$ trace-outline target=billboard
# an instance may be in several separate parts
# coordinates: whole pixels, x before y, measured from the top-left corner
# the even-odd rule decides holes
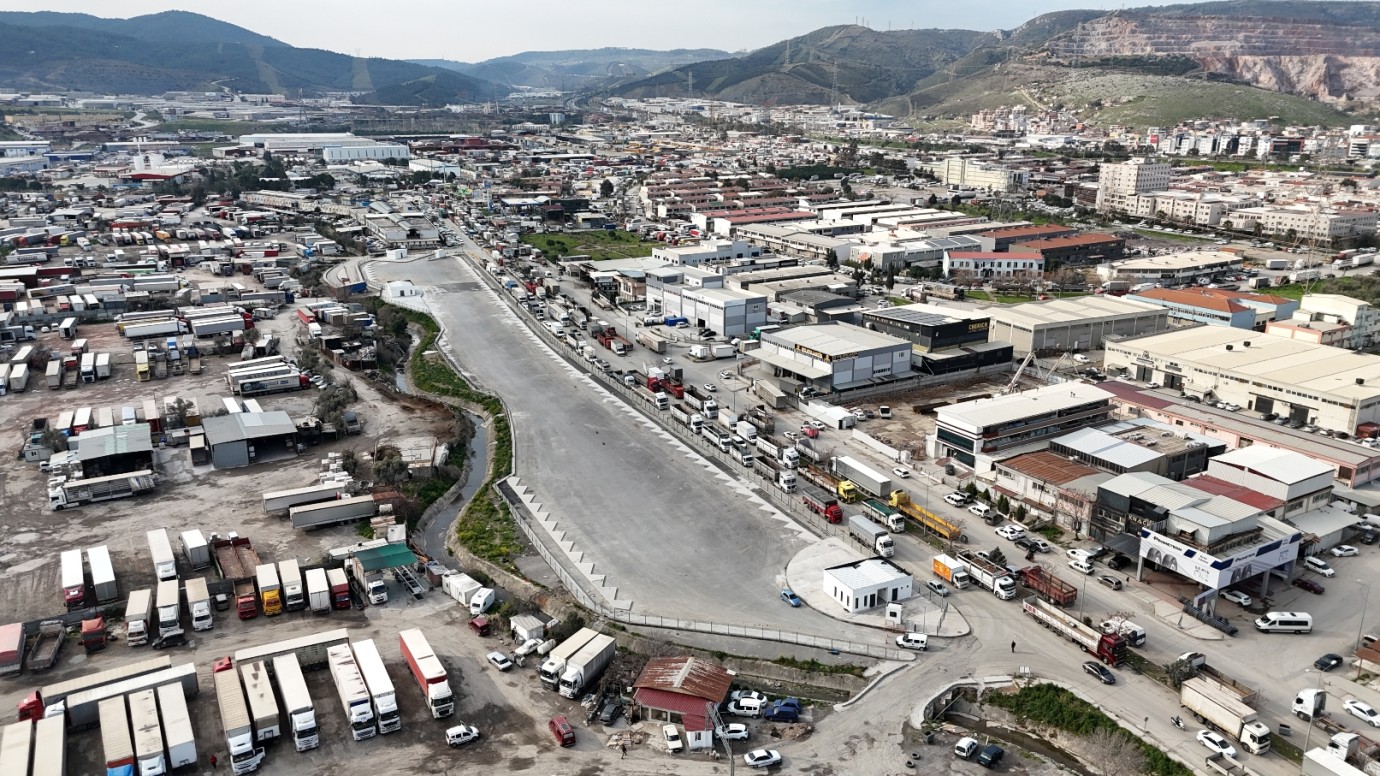
[[[1143,528],[1140,532],[1140,556],[1165,570],[1193,580],[1211,589],[1223,589],[1243,580],[1297,560],[1302,534],[1297,532],[1258,546],[1247,548],[1241,553],[1225,558],[1218,558],[1196,548]]]

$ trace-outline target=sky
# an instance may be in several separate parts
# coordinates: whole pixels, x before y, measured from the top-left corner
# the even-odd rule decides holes
[[[878,30],[915,28],[1012,29],[1042,13],[1072,9],[1119,9],[1129,4],[1104,0],[755,0],[698,0],[672,3],[665,0],[523,0],[502,2],[470,0],[405,0],[395,3],[355,0],[104,0],[3,0],[3,11],[61,10],[110,17],[129,17],[174,9],[202,13],[300,47],[320,48],[348,54],[403,59],[448,59],[472,62],[526,51],[615,47],[660,49],[715,48],[729,51],[752,50],[829,25],[861,23]],[[1135,0],[1130,7],[1169,4],[1160,0]]]

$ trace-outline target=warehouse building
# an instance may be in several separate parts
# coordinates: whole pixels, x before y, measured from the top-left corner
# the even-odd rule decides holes
[[[1083,265],[1120,258],[1124,255],[1125,240],[1114,235],[1095,233],[1079,234],[1026,241],[1014,244],[1009,248],[1013,252],[1036,253],[1043,257],[1046,267],[1057,265]]]
[[[1236,405],[1271,419],[1275,417],[1353,435],[1361,424],[1380,421],[1380,357],[1275,336],[1247,333],[1224,327],[1197,327],[1107,344],[1105,360],[1107,369],[1120,369],[1140,382],[1157,383],[1205,401]]]
[[[651,310],[659,310],[661,315],[685,317],[694,326],[711,329],[727,337],[741,337],[767,322],[767,297],[760,293],[723,287],[724,277],[708,271],[689,267],[668,266],[637,274],[643,281],[639,289]]]
[[[1064,383],[1012,394],[968,401],[936,408],[936,432],[926,439],[927,454],[934,458],[952,458],[980,474],[991,471],[994,462],[1020,454],[1044,449],[1052,439],[1080,429],[1105,423],[1112,418],[1111,393],[1086,383]]]
[[[1101,349],[1109,337],[1128,337],[1162,332],[1169,328],[1169,313],[1162,308],[1109,296],[1098,295],[1039,301],[1007,306],[994,306],[984,310],[991,318],[990,340],[1010,343],[1017,358],[1031,352],[1079,351]]]
[[[988,342],[989,321],[986,311],[924,304],[915,304],[862,312],[862,325],[868,329],[904,339],[912,343],[912,368],[919,374],[932,376],[947,375],[958,377],[1010,369],[1013,352],[1009,343]]]
[[[913,594],[913,579],[909,573],[892,562],[880,557],[874,557],[823,569],[823,587],[825,592],[848,613],[852,614],[892,603],[899,603],[909,599]]]
[[[84,476],[89,478],[153,469],[153,439],[149,423],[134,423],[85,430],[78,435],[69,439],[69,448],[80,463]]]
[[[1261,331],[1272,321],[1288,321],[1299,307],[1298,301],[1281,297],[1238,292],[1224,289],[1196,288],[1179,289],[1154,288],[1127,295],[1123,299],[1164,307],[1169,313],[1172,321],[1187,324],[1203,324]]]
[[[1244,259],[1238,254],[1219,251],[1193,251],[1188,252],[1141,258],[1128,259],[1112,263],[1098,265],[1096,272],[1103,281],[1124,280],[1134,283],[1149,282],[1159,283],[1166,286],[1188,284],[1199,278],[1242,269]]]
[[[911,346],[908,341],[848,324],[834,323],[794,327],[762,333],[760,346],[752,354],[772,369],[775,376],[791,378],[822,392],[879,384],[910,376]]]
[[[287,413],[282,410],[258,413],[241,413],[203,418],[202,424],[213,467],[219,469],[236,468],[267,460],[273,460],[296,454],[296,427]]]

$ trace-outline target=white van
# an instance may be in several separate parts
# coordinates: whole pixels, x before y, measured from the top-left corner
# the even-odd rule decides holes
[[[1093,573],[1094,568],[1092,564],[1086,560],[1082,559],[1073,559],[1067,564],[1074,570],[1086,575]]]
[[[1311,633],[1313,625],[1313,619],[1310,613],[1303,612],[1269,612],[1256,619],[1254,623],[1258,631],[1270,633]]]
[[[981,518],[986,519],[993,511],[992,507],[986,504],[977,503],[968,507],[969,512]]]
[[[1082,364],[1086,364],[1091,363],[1091,359],[1087,356],[1083,354],[1073,354],[1073,360],[1077,363]]]
[[[956,743],[954,752],[957,757],[966,760],[971,759],[977,751],[979,747],[979,742],[975,739],[971,737],[963,737]]]

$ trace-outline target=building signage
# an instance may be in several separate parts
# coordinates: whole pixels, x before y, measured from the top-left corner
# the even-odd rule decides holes
[[[825,362],[832,362],[836,360],[842,360],[856,357],[858,353],[846,353],[834,355],[829,355],[801,345],[797,344],[793,346],[796,352],[801,353]]]
[[[1220,590],[1251,577],[1296,560],[1301,534],[1295,533],[1287,537],[1227,558],[1217,558],[1203,551],[1181,543],[1147,529],[1141,529],[1140,555],[1147,560],[1158,564],[1162,569],[1193,580],[1212,589]]]

